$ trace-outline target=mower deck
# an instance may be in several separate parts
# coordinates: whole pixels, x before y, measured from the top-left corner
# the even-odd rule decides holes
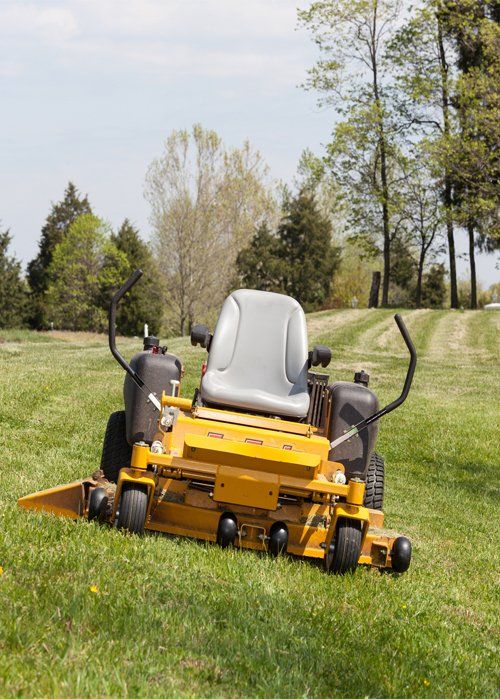
[[[363,527],[363,536],[359,563],[384,568],[391,568],[391,549],[395,539],[382,531],[384,516],[382,512],[363,507],[364,483],[352,480],[347,484],[342,483],[344,470],[342,464],[328,460],[329,442],[310,425],[227,411],[192,406],[191,401],[162,394],[162,411],[174,411],[175,423],[172,429],[158,435],[163,445],[163,453],[154,453],[146,443],[133,446],[131,467],[121,469],[117,484],[106,481],[100,471],[87,479],[36,493],[19,499],[22,508],[47,511],[72,518],[88,517],[91,493],[98,488],[106,492],[106,503],[99,515],[100,521],[116,525],[121,492],[126,482],[147,489],[149,501],[144,529],[216,542],[221,515],[230,513],[237,523],[236,547],[267,551],[270,531],[279,523],[286,526],[288,537],[286,550],[293,555],[324,559],[326,549],[332,545],[336,524],[339,518],[357,520]]]

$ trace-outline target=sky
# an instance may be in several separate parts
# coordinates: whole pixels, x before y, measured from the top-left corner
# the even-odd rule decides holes
[[[173,129],[188,128],[195,122],[216,130],[228,146],[239,146],[247,139],[262,153],[275,179],[292,180],[301,152],[306,147],[320,155],[330,136],[335,117],[330,109],[317,107],[315,94],[299,88],[318,53],[306,31],[297,29],[296,11],[298,0],[40,0],[36,2],[0,0],[0,221],[12,233],[11,251],[25,263],[36,254],[40,230],[53,202],[60,200],[69,179],[88,197],[95,212],[116,227],[127,217],[136,224],[145,238],[149,238],[148,206],[143,196],[144,177],[149,163],[161,154],[163,142]],[[500,279],[493,256],[478,255],[478,276],[484,287]],[[467,276],[467,259],[458,262],[460,276]],[[466,253],[465,236],[458,235],[459,252]]]

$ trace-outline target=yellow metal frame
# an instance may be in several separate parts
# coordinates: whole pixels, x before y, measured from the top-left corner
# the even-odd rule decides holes
[[[163,453],[153,453],[148,445],[141,443],[133,446],[130,468],[121,469],[114,493],[113,507],[108,518],[111,524],[115,519],[122,489],[125,482],[147,486],[149,496],[145,527],[149,530],[215,541],[221,513],[229,511],[238,519],[237,546],[266,551],[270,528],[277,522],[284,522],[288,530],[288,552],[300,556],[323,559],[333,540],[338,520],[344,518],[361,521],[363,529],[362,547],[359,563],[390,568],[390,551],[394,539],[381,532],[383,513],[363,507],[365,483],[353,480],[346,484],[336,482],[338,473],[345,473],[342,464],[328,460],[329,442],[310,425],[229,411],[193,406],[189,399],[163,394],[161,402],[163,412],[175,408],[175,422],[171,429],[158,432],[156,439],[162,442]],[[18,505],[28,509],[47,510],[56,514],[75,518],[86,515],[90,490],[102,483],[97,479],[89,479],[21,498]]]

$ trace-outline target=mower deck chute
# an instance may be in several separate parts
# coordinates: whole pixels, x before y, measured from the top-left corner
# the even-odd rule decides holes
[[[110,346],[131,379],[139,386],[150,411],[152,395],[159,410],[153,432],[144,404],[126,404],[127,425],[141,426],[141,416],[145,415],[144,439],[134,439],[129,466],[120,469],[116,483],[111,481],[116,470],[95,472],[91,478],[20,498],[19,505],[25,509],[43,510],[74,518],[86,517],[139,534],[145,530],[192,537],[229,546],[322,559],[327,570],[345,574],[360,564],[405,571],[410,563],[411,546],[407,538],[391,536],[383,531],[384,513],[365,507],[365,479],[376,432],[363,441],[363,431],[375,421],[362,413],[362,406],[375,404],[365,385],[353,392],[360,419],[349,427],[355,430],[348,441],[343,439],[342,457],[336,462],[330,437],[331,394],[324,379],[315,382],[308,372],[311,363],[329,362],[327,348],[317,348],[307,356],[302,309],[289,297],[267,298],[265,292],[235,292],[225,304],[213,337],[204,326],[195,326],[192,340],[209,350],[208,378],[192,400],[178,396],[177,359],[163,350],[167,376],[175,376],[159,393],[162,365],[159,356],[149,365],[147,355],[135,364],[151,374],[139,377],[118,352],[114,340],[114,319],[117,302],[140,276],[137,272],[116,295],[110,310]],[[280,330],[271,339],[269,365],[262,370],[268,377],[259,385],[251,376],[253,347],[238,345],[238,330],[247,344],[256,321],[257,325],[268,304],[271,321],[264,330],[270,336],[279,322],[286,329],[282,346]],[[158,355],[158,345],[148,338],[147,352]],[[280,409],[282,415],[264,414],[266,404]],[[274,381],[270,371],[280,372],[284,366],[285,374]],[[113,434],[113,439],[127,441],[124,420],[123,436]],[[313,407],[309,395],[317,402]]]

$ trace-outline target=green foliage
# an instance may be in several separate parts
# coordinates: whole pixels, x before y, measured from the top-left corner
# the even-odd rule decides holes
[[[422,296],[423,306],[430,308],[442,308],[446,297],[446,285],[445,281],[446,271],[443,264],[434,264],[424,276],[422,290]]]
[[[334,106],[338,117],[332,140],[328,146],[327,163],[343,189],[349,212],[348,219],[353,238],[357,238],[366,253],[383,256],[382,306],[388,304],[391,263],[391,244],[398,234],[398,221],[397,182],[400,176],[398,165],[399,151],[395,137],[401,127],[395,123],[394,101],[387,71],[386,45],[398,22],[400,4],[398,0],[326,0],[312,3],[309,9],[299,12],[299,19],[309,30],[320,53],[320,58],[309,72],[307,87],[313,88],[325,95],[322,101]]]
[[[360,254],[359,248],[348,240],[342,244],[340,264],[334,275],[330,300],[328,305],[332,307],[344,307],[356,304],[360,307],[366,307],[368,303],[372,274],[375,268],[373,262],[369,261]]]
[[[456,84],[455,102],[459,125],[451,146],[453,171],[456,184],[456,216],[466,228],[472,223],[479,235],[478,243],[488,251],[498,247],[500,239],[500,227],[498,219],[498,178],[500,174],[500,166],[498,156],[498,144],[500,140],[500,25],[491,12],[491,3],[475,0],[448,0],[444,16],[445,26],[456,47],[460,74]]]
[[[20,262],[8,254],[8,250],[11,240],[11,236],[8,230],[0,232],[0,328],[4,328],[21,327],[25,325],[28,306],[28,298],[27,287],[22,275]]]
[[[277,253],[283,264],[283,288],[286,293],[296,298],[307,311],[321,307],[330,294],[333,275],[339,264],[341,251],[332,245],[332,230],[330,222],[319,212],[313,195],[304,189],[295,197],[285,203],[284,216],[277,232],[280,245]]]
[[[270,232],[267,224],[263,224],[259,228],[247,247],[238,253],[236,264],[240,282],[243,287],[275,292],[283,292],[284,263],[279,254],[280,240]]]
[[[391,270],[391,279],[393,283],[404,289],[409,289],[415,277],[415,261],[412,255],[408,242],[401,239],[397,239],[394,243]]]
[[[332,233],[330,221],[318,210],[313,194],[303,189],[296,197],[289,197],[283,204],[283,217],[276,235],[271,234],[266,224],[260,227],[248,246],[239,253],[237,260],[237,268],[242,284],[251,288],[285,293],[297,299],[306,310],[319,309],[329,297],[333,275],[339,264],[340,257],[339,250],[332,243]]]
[[[69,182],[65,190],[63,200],[53,205],[51,210],[42,229],[39,244],[39,251],[37,255],[28,265],[28,282],[31,290],[30,315],[30,326],[40,329],[47,321],[45,310],[45,295],[51,279],[49,270],[55,248],[65,237],[71,225],[80,215],[92,213],[90,204],[87,197],[79,194],[77,189],[73,183]]]
[[[158,335],[161,325],[164,301],[158,268],[148,245],[141,238],[138,230],[126,218],[117,233],[111,235],[111,240],[119,251],[124,254],[127,260],[129,273],[139,268],[145,273],[141,279],[127,296],[126,301],[119,306],[117,314],[117,331],[124,335],[142,335],[144,323],[148,324],[150,334]]]
[[[50,280],[46,294],[47,312],[48,319],[59,329],[104,331],[106,327],[106,316],[110,298],[126,277],[129,267],[126,255],[112,243],[105,225],[100,219],[91,214],[84,214],[75,220],[60,243],[54,249],[48,272]]]

